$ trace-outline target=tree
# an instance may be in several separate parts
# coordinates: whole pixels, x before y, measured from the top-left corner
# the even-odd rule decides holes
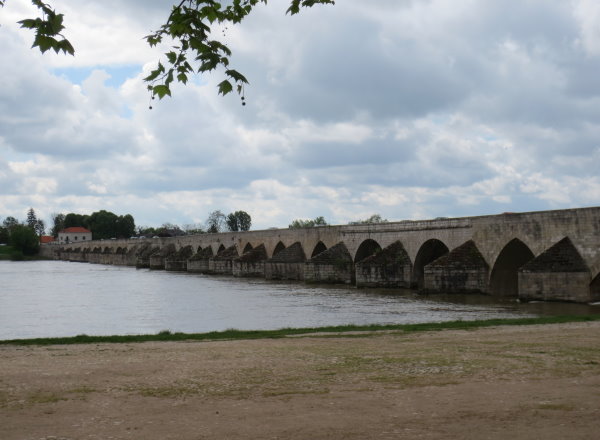
[[[25,255],[35,255],[39,250],[39,239],[34,230],[27,225],[14,225],[10,233],[9,244],[14,250],[22,252]]]
[[[52,213],[51,217],[53,224],[52,229],[51,227],[50,233],[54,238],[58,237],[58,233],[64,229],[65,229],[65,215],[61,213]]]
[[[9,231],[7,227],[1,226],[0,229],[0,244],[7,244],[9,240]]]
[[[3,226],[9,230],[10,231],[14,226],[19,225],[19,221],[15,218],[11,216],[7,216],[3,222]]]
[[[178,0],[172,7],[166,22],[155,31],[144,37],[150,46],[168,42],[172,45],[165,55],[166,59],[158,62],[156,67],[145,79],[153,99],[155,95],[161,99],[166,95],[171,96],[171,85],[175,80],[186,85],[190,75],[224,69],[225,79],[218,84],[219,94],[226,95],[235,89],[241,97],[244,106],[244,85],[249,83],[244,75],[230,67],[231,50],[214,36],[219,34],[217,26],[225,29],[239,23],[250,14],[256,5],[266,4],[268,0],[238,0],[226,1],[223,5],[215,0]],[[74,55],[75,49],[62,33],[65,28],[63,24],[64,15],[56,12],[50,5],[40,0],[32,0],[33,5],[39,9],[40,16],[19,21],[20,27],[33,30],[35,35],[32,47],[38,47],[42,54],[49,50]],[[299,13],[302,7],[311,7],[317,4],[335,4],[334,0],[291,0],[286,13],[293,15]],[[0,7],[4,5],[4,0],[0,0]]]
[[[41,237],[45,232],[45,223],[42,219],[38,219],[34,226],[34,230],[37,235]]]
[[[89,216],[80,214],[73,213],[69,213],[64,217],[63,229],[71,227],[88,227],[89,220]]]
[[[373,214],[368,218],[364,220],[353,221],[348,223],[350,225],[371,224],[383,223],[387,223],[388,221],[387,219],[383,219],[380,214]]]
[[[219,210],[217,210],[210,213],[206,222],[207,233],[217,233],[223,230],[226,223],[226,218],[224,214]]]
[[[289,228],[293,229],[313,227],[320,226],[326,226],[327,224],[323,216],[319,216],[312,220],[308,220],[298,219],[294,220],[289,226]]]
[[[27,224],[31,229],[35,229],[35,226],[38,220],[37,219],[35,212],[33,208],[30,208],[27,213],[27,218],[26,222]]]
[[[228,214],[226,221],[229,231],[248,231],[251,226],[251,216],[247,212],[243,211],[236,211],[233,213]]]

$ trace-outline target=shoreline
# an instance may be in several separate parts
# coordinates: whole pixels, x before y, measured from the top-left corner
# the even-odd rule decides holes
[[[240,330],[234,329],[201,333],[194,333],[172,332],[167,330],[154,334],[126,335],[89,335],[83,334],[70,337],[32,338],[0,340],[0,345],[59,345],[82,344],[111,343],[127,343],[161,341],[206,341],[260,339],[271,339],[292,336],[307,336],[321,333],[342,336],[348,333],[390,331],[415,332],[447,330],[461,330],[482,328],[494,326],[515,326],[600,321],[600,314],[583,315],[547,316],[523,318],[503,318],[483,320],[465,320],[410,324],[385,324],[329,326],[306,328],[285,328],[274,330]]]

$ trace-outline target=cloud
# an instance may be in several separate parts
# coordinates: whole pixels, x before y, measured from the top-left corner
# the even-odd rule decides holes
[[[233,49],[232,66],[249,77],[244,107],[237,96],[218,96],[219,72],[195,78],[186,86],[174,86],[174,97],[152,102],[142,81],[162,52],[147,47],[142,37],[163,22],[169,10],[163,1],[95,2],[83,8],[72,0],[57,0],[54,6],[66,15],[67,35],[76,46],[76,57],[44,55],[29,49],[32,36],[14,23],[32,12],[27,2],[10,2],[0,11],[3,78],[0,101],[0,218],[10,214],[21,219],[31,205],[47,220],[52,212],[92,212],[104,208],[120,214],[131,213],[141,225],[202,223],[211,210],[245,210],[252,215],[254,227],[286,226],[294,219],[324,215],[330,222],[343,223],[379,213],[390,220],[488,214],[496,212],[573,207],[600,204],[597,164],[600,157],[600,39],[596,19],[600,10],[593,1],[536,0],[507,6],[501,1],[446,0],[365,2],[354,0],[309,9],[296,16],[285,16],[285,1],[259,6],[241,25],[225,29],[225,41]]]

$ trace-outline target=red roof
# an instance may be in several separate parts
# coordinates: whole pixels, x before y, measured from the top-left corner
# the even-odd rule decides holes
[[[81,227],[69,227],[59,232],[64,233],[91,233],[91,231],[85,228]]]
[[[49,243],[54,241],[54,237],[52,236],[46,236],[44,235],[40,237],[40,241],[42,244]]]

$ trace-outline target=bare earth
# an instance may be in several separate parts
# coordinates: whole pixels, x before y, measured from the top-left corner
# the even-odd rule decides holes
[[[39,347],[0,347],[0,439],[322,439],[593,439],[600,433],[600,322],[579,324],[491,328],[472,331],[450,331],[409,334],[399,332],[327,337],[316,336],[254,341],[112,344]]]

